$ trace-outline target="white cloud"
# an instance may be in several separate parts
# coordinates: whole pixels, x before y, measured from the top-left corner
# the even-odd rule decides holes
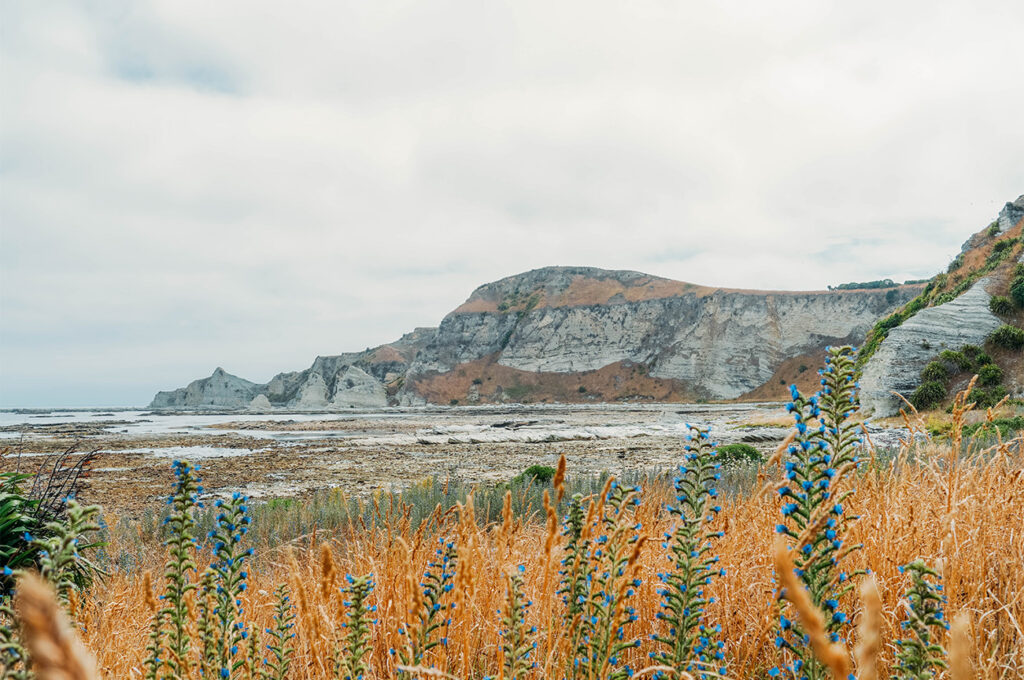
[[[306,365],[314,356],[386,342],[417,325],[433,325],[480,283],[548,263],[636,269],[701,283],[767,288],[816,288],[850,279],[922,277],[943,268],[963,240],[1024,189],[1024,126],[1019,125],[1024,71],[1014,30],[1024,19],[1018,2],[782,3],[560,2],[479,3],[471,0],[259,3],[108,0],[99,4],[5,2],[0,48],[0,240],[0,404],[137,403],[221,365],[253,380]]]

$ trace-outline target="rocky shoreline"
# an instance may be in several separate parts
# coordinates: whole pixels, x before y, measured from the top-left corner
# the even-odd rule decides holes
[[[448,478],[469,484],[491,485],[507,481],[533,464],[553,465],[564,452],[576,474],[622,473],[668,469],[678,465],[688,422],[711,427],[720,443],[746,442],[768,455],[788,433],[788,419],[780,403],[707,405],[690,404],[500,407],[383,410],[343,416],[328,414],[241,415],[236,412],[169,415],[144,413],[80,423],[25,422],[0,428],[9,451],[0,460],[0,469],[33,472],[49,457],[74,445],[79,452],[100,450],[85,495],[87,501],[101,503],[116,514],[134,516],[158,510],[171,478],[170,461],[179,457],[201,463],[207,495],[220,496],[239,490],[257,499],[300,496],[328,488],[338,488],[355,497],[367,497],[377,490],[400,490],[428,478]],[[876,431],[871,437],[879,447],[899,440],[900,430]]]

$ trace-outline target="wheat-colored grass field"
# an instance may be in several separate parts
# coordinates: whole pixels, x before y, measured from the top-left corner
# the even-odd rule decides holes
[[[373,574],[376,585],[370,600],[377,608],[369,665],[371,678],[396,678],[398,660],[390,651],[406,643],[399,630],[409,619],[422,573],[442,538],[456,542],[460,564],[452,596],[456,604],[444,645],[431,650],[426,660],[447,678],[502,677],[501,626],[509,573],[522,565],[525,594],[532,601],[527,621],[537,627],[534,678],[559,678],[569,658],[561,599],[556,594],[563,539],[553,511],[516,516],[507,511],[502,521],[487,525],[477,521],[470,501],[412,527],[409,509],[396,506],[379,509],[385,521],[371,526],[356,520],[329,532],[317,531],[282,546],[258,552],[252,560],[248,591],[242,596],[246,615],[258,631],[271,626],[275,587],[290,583],[297,616],[294,660],[289,677],[306,680],[334,678],[332,652],[343,634],[344,604],[339,589],[345,574]],[[869,461],[849,483],[857,489],[847,506],[861,518],[853,526],[847,542],[864,544],[846,567],[872,570],[882,606],[874,615],[877,655],[877,677],[889,677],[903,611],[901,598],[909,583],[898,567],[919,558],[936,566],[944,578],[948,619],[960,618],[954,648],[963,650],[953,666],[980,679],[1024,678],[1024,457],[1021,440],[982,447],[959,443],[954,439],[907,446],[893,459]],[[726,533],[715,545],[727,575],[714,579],[709,588],[715,602],[707,607],[707,623],[721,625],[730,678],[763,678],[780,660],[774,642],[777,617],[772,549],[780,502],[772,488],[782,472],[771,460],[759,471],[760,492],[725,497],[715,527]],[[81,639],[95,655],[104,678],[142,678],[148,628],[153,606],[146,566],[158,586],[165,556],[154,550],[140,568],[110,574],[75,604]],[[669,483],[651,482],[645,487],[635,516],[647,538],[637,564],[643,582],[632,601],[639,618],[626,632],[642,642],[623,659],[639,672],[648,667],[649,636],[659,630],[656,573],[669,567],[659,543],[672,522],[664,507],[672,492]],[[843,604],[860,621],[863,607],[854,590]],[[854,626],[842,644],[851,655],[858,639]],[[859,677],[874,677],[866,667]]]

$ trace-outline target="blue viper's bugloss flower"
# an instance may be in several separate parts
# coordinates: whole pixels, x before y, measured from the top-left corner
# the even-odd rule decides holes
[[[842,502],[852,492],[835,488],[838,470],[857,462],[857,446],[855,433],[860,427],[850,421],[857,408],[855,379],[858,369],[850,347],[837,347],[828,349],[825,368],[820,371],[821,391],[805,398],[794,385],[790,387],[790,401],[786,410],[792,414],[795,431],[784,465],[786,482],[779,490],[782,523],[775,528],[778,533],[790,538],[803,537],[802,545],[791,553],[795,572],[808,588],[815,606],[832,613],[825,625],[829,636],[839,640],[839,632],[848,622],[846,615],[838,611],[838,595],[847,585],[836,567],[846,553],[840,551],[845,527],[850,519],[843,512]],[[779,637],[783,642],[783,656],[792,663],[781,664],[773,675],[784,673],[798,679],[806,676],[823,677],[828,674],[811,652],[803,635],[795,635],[790,618],[781,615],[779,622]],[[808,674],[807,664],[814,666]]]

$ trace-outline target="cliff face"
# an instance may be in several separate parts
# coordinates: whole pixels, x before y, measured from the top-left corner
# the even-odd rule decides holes
[[[249,408],[255,410],[263,410],[276,407],[303,410],[333,409],[354,407],[365,408],[382,407],[388,404],[388,389],[394,391],[404,375],[411,360],[436,329],[417,329],[395,342],[356,353],[317,357],[311,366],[303,371],[280,373],[264,384],[257,384],[229,374],[219,368],[208,378],[194,381],[184,388],[157,394],[149,406],[158,409]]]
[[[994,295],[1006,295],[1017,263],[1024,262],[1024,245],[1020,242],[1024,227],[1024,194],[1014,202],[1007,203],[993,223],[969,238],[963,245],[960,256],[947,272],[934,278],[917,301],[911,304],[921,309],[887,331],[873,331],[885,335],[877,349],[866,363],[862,380],[862,402],[866,410],[878,417],[894,416],[906,405],[894,392],[908,398],[921,383],[921,371],[944,350],[956,351],[966,345],[984,346],[989,335],[1004,323],[1019,324],[1019,313],[1001,319],[990,310],[990,301]],[[1011,394],[1020,394],[1021,356],[987,346],[1007,377],[1005,386]]]
[[[421,403],[427,398],[438,402],[451,393],[451,399],[474,401],[508,399],[509,381],[514,389],[530,375],[563,376],[567,374],[587,376],[618,365],[613,385],[658,379],[680,395],[719,399],[734,399],[765,385],[789,358],[819,353],[828,344],[860,342],[875,320],[916,295],[922,286],[903,286],[892,289],[791,293],[712,289],[637,273],[560,267],[532,271],[480,287],[462,306],[444,318],[435,336],[424,346],[411,365],[398,399],[405,404]],[[435,384],[452,381],[447,373],[472,373],[478,389],[461,393],[460,387],[438,391]],[[582,382],[576,398],[619,398],[630,395],[598,393]],[[531,400],[552,398],[540,383],[529,390]]]

